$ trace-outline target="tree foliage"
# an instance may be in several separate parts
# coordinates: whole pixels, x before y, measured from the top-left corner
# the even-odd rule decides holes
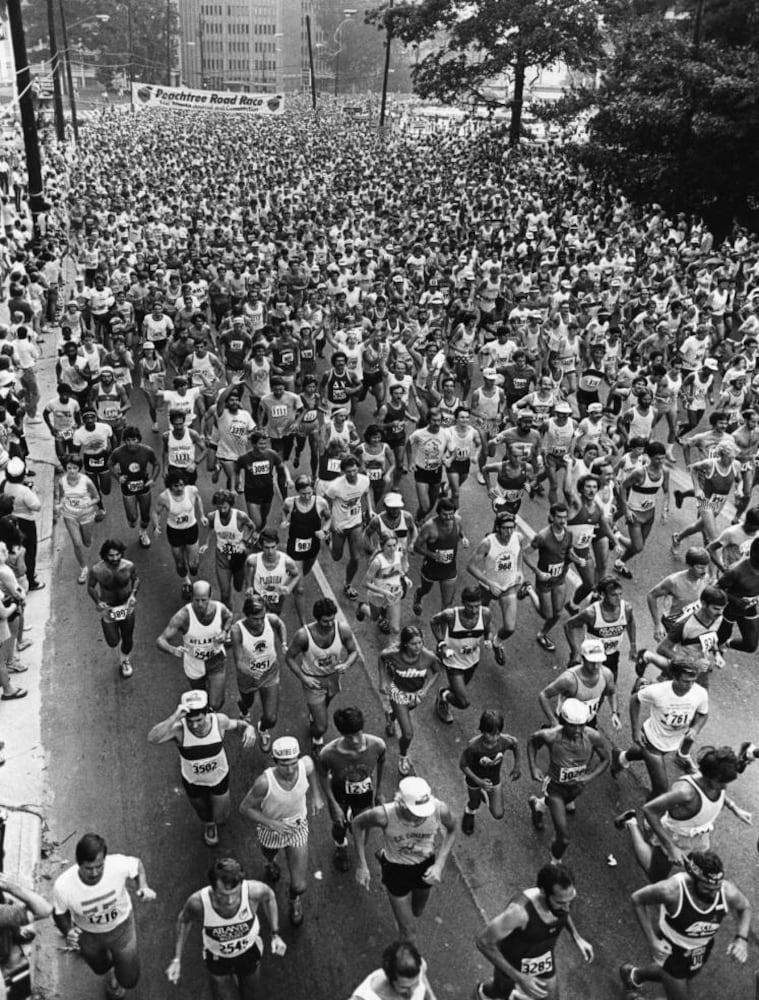
[[[375,20],[390,22],[395,37],[412,44],[434,43],[411,72],[415,89],[422,97],[431,97],[444,102],[464,101],[496,106],[509,106],[512,110],[512,141],[518,137],[526,67],[545,68],[561,60],[576,69],[590,68],[600,54],[602,37],[599,28],[600,0],[479,0],[463,3],[458,0],[422,0],[416,3],[386,4],[369,15]],[[499,97],[494,85],[501,89]]]
[[[722,4],[705,5],[699,22],[695,4],[681,4],[678,13],[692,15],[678,20],[665,20],[652,3],[648,12],[617,27],[612,51],[598,92],[585,91],[574,94],[564,107],[574,112],[582,103],[595,109],[588,128],[589,142],[579,150],[586,164],[606,172],[628,193],[640,200],[657,201],[671,211],[699,211],[717,226],[726,224],[735,216],[743,216],[759,197],[759,34],[751,13],[756,4],[742,0],[727,0]]]
[[[105,85],[111,86],[116,78],[129,75],[130,63],[134,79],[148,82],[167,83],[167,28],[172,41],[177,36],[178,16],[175,3],[156,0],[65,0],[65,15],[72,61],[79,63],[81,46],[85,63],[90,62],[96,66],[98,79]],[[29,0],[23,7],[23,18],[30,56],[39,54],[49,60],[49,35],[46,3],[41,0]],[[64,49],[58,3],[55,3],[57,41],[59,49]]]

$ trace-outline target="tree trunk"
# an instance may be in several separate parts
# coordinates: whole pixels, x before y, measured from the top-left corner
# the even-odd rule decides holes
[[[514,84],[513,97],[511,103],[511,113],[509,133],[509,147],[514,148],[519,145],[521,128],[521,122],[526,66],[524,58],[521,54],[517,56],[514,68]]]

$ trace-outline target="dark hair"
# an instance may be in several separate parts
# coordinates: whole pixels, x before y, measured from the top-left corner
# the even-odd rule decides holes
[[[745,512],[744,519],[744,526],[750,530],[759,529],[759,507],[754,507],[750,508]]]
[[[714,586],[707,586],[702,592],[700,596],[701,602],[705,604],[709,604],[724,607],[727,603],[727,594],[721,588]]]
[[[479,722],[479,730],[481,733],[494,734],[499,733],[503,730],[504,724],[504,717],[502,712],[497,709],[487,709],[482,712]]]
[[[387,946],[382,955],[382,969],[388,979],[391,983],[402,977],[412,977],[418,975],[422,966],[422,958],[417,948],[413,943],[406,941],[397,941]]]
[[[254,595],[246,598],[243,604],[243,615],[248,616],[261,611],[265,611],[266,605],[262,597],[258,595]]]
[[[127,425],[122,432],[122,440],[131,439],[142,440],[142,435],[140,429],[134,425]]]
[[[551,895],[556,887],[567,889],[574,886],[574,878],[570,869],[563,865],[554,863],[543,866],[538,872],[536,882],[537,886],[547,898]]]
[[[233,858],[229,856],[216,859],[209,869],[207,877],[211,886],[215,888],[221,883],[226,889],[232,889],[238,886],[242,882],[244,877],[242,868],[239,862]]]
[[[443,498],[438,501],[436,508],[437,513],[446,512],[456,512],[456,504],[449,498]]]
[[[461,595],[463,601],[476,601],[480,604],[480,591],[479,586],[470,586],[463,589]]]
[[[75,851],[75,859],[78,865],[88,862],[93,862],[102,854],[104,857],[107,853],[107,846],[105,841],[100,835],[93,833],[87,833],[81,837],[76,846]]]
[[[165,476],[165,483],[167,488],[170,488],[180,483],[187,484],[187,473],[178,469],[170,469]]]
[[[401,630],[399,638],[399,644],[401,648],[405,647],[414,639],[423,637],[421,629],[414,625],[407,625]]]
[[[274,542],[277,546],[279,543],[279,537],[276,531],[272,529],[266,529],[261,531],[258,537],[258,541],[261,543],[266,542]]]
[[[732,748],[727,746],[716,748],[712,746],[705,746],[700,749],[697,757],[698,767],[704,777],[724,783],[735,781],[740,771],[738,757]]]
[[[549,515],[552,519],[557,514],[563,513],[568,514],[568,506],[564,503],[559,502],[551,505],[549,509]]]
[[[338,731],[341,735],[353,735],[364,729],[364,716],[361,710],[356,707],[351,706],[336,710],[333,717],[335,726]]]
[[[330,598],[324,597],[314,602],[312,610],[313,615],[316,620],[325,617],[330,617],[337,614],[338,608],[334,601]]]
[[[110,539],[105,539],[99,550],[100,559],[104,559],[108,552],[115,549],[117,549],[122,556],[125,551],[127,546],[121,540],[108,538]]]

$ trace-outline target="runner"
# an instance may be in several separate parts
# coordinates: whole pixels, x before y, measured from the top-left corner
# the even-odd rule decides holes
[[[188,486],[194,486],[197,482],[197,467],[206,454],[206,444],[197,432],[186,426],[187,418],[185,413],[173,411],[169,413],[170,429],[162,434],[162,460],[164,480],[171,473],[181,474]]]
[[[543,866],[538,872],[535,886],[516,893],[509,902],[505,910],[487,924],[476,940],[477,948],[494,967],[492,981],[476,984],[476,1000],[518,1000],[520,992],[524,997],[558,1000],[559,988],[555,955],[556,944],[562,931],[567,927],[585,962],[593,962],[595,949],[579,933],[570,914],[570,908],[577,894],[572,873],[560,863]]]
[[[191,688],[208,692],[210,709],[215,712],[221,709],[225,696],[225,655],[224,648],[233,615],[225,605],[211,599],[211,585],[205,581],[200,580],[192,584],[191,601],[174,614],[166,627],[155,641],[159,649],[170,655],[183,660],[183,670]]]
[[[277,615],[266,612],[266,607],[260,597],[246,597],[243,606],[243,617],[232,625],[230,632],[232,650],[236,669],[239,698],[237,704],[243,718],[250,720],[250,713],[258,692],[261,703],[261,717],[257,726],[258,741],[262,752],[268,753],[271,746],[271,731],[276,725],[278,718],[280,687],[280,656],[287,647],[287,631],[284,623]]]
[[[581,650],[578,640],[578,633],[584,628],[588,637],[601,640],[603,645],[605,666],[610,670],[616,684],[619,673],[619,664],[622,636],[626,631],[629,643],[629,658],[632,663],[637,663],[637,632],[632,605],[622,599],[622,585],[613,577],[607,577],[598,581],[597,590],[601,596],[599,600],[594,601],[583,611],[572,617],[565,623],[564,631],[570,650],[570,666],[578,664],[581,659]]]
[[[106,515],[102,496],[110,494],[112,481],[107,464],[113,442],[113,432],[109,425],[97,420],[97,413],[92,409],[85,409],[82,415],[82,425],[75,430],[71,442],[72,448],[81,454],[84,473],[94,482],[99,494],[98,509],[95,514],[95,521],[102,521]]]
[[[306,475],[299,475],[294,482],[295,496],[286,498],[283,505],[280,528],[288,530],[287,553],[288,557],[293,560],[301,577],[301,585],[296,587],[294,593],[295,604],[301,623],[305,623],[305,602],[302,581],[311,571],[317,559],[322,542],[329,539],[331,524],[331,515],[329,505],[325,499],[315,494],[313,480]]]
[[[385,762],[386,746],[383,740],[364,731],[364,716],[359,708],[350,706],[336,711],[333,716],[335,727],[341,735],[324,746],[317,759],[317,767],[332,822],[332,837],[335,847],[334,864],[341,873],[351,869],[347,838],[352,819],[364,811],[384,802],[381,790]]]
[[[153,516],[154,535],[158,536],[162,533],[161,522],[162,514],[166,511],[166,536],[171,549],[177,575],[182,579],[181,598],[186,601],[191,597],[193,578],[198,574],[200,557],[198,524],[207,527],[208,523],[200,493],[196,486],[188,484],[184,473],[178,471],[167,473],[165,480],[168,488],[160,493]]]
[[[297,630],[287,650],[286,659],[287,666],[301,682],[308,710],[313,748],[317,752],[323,745],[323,738],[328,726],[328,710],[330,702],[340,692],[342,676],[357,660],[359,655],[353,634],[345,622],[337,620],[338,607],[330,598],[321,598],[314,603],[312,613],[315,620]]]
[[[393,534],[386,534],[380,537],[380,548],[370,558],[364,581],[367,596],[366,601],[359,601],[356,610],[357,621],[362,621],[369,615],[381,632],[395,636],[400,633],[401,603],[412,582],[408,574],[408,559],[404,548]]]
[[[208,408],[203,421],[203,429],[206,437],[208,470],[212,473],[212,482],[219,482],[219,465],[225,474],[227,490],[234,489],[237,478],[235,471],[235,463],[245,454],[249,436],[255,429],[256,425],[250,413],[242,407],[242,388],[238,383],[234,383],[219,394],[214,405]]]
[[[136,596],[141,584],[134,563],[124,558],[125,544],[117,539],[106,539],[100,547],[100,560],[88,570],[87,591],[101,615],[101,628],[107,644],[111,649],[120,646],[120,675],[125,678],[132,677],[133,669],[129,654],[133,648],[135,621]]]
[[[469,548],[469,541],[464,533],[462,519],[456,510],[456,506],[452,499],[444,498],[437,503],[435,516],[424,523],[413,546],[413,550],[424,557],[420,572],[421,582],[414,595],[413,612],[419,618],[422,614],[422,603],[424,596],[433,589],[435,582],[439,583],[442,608],[450,607],[454,597],[458,576],[456,561],[459,543],[465,548]]]
[[[416,937],[416,922],[424,913],[432,886],[441,883],[445,866],[455,839],[455,824],[449,806],[433,796],[429,784],[421,777],[403,777],[392,803],[379,805],[361,813],[351,822],[359,861],[355,880],[368,891],[371,877],[366,858],[366,841],[370,829],[381,829],[382,847],[379,856],[382,878],[396,923],[399,938],[413,943]],[[435,842],[442,833],[442,838],[438,851]]]
[[[503,733],[504,719],[502,712],[495,709],[486,709],[481,715],[479,723],[479,734],[471,739],[462,754],[459,765],[465,777],[468,798],[461,822],[462,833],[469,836],[474,833],[476,813],[484,799],[487,803],[491,814],[498,821],[504,817],[504,798],[501,783],[501,770],[506,751],[510,751],[514,757],[510,778],[514,782],[521,777],[519,741],[514,737]]]
[[[139,542],[142,547],[147,548],[152,544],[148,531],[151,520],[151,490],[159,470],[159,462],[153,449],[143,444],[140,429],[134,426],[126,426],[123,433],[123,444],[111,453],[108,464],[112,474],[117,478],[121,486],[123,503],[128,524],[132,529],[136,526],[139,512],[140,525]]]
[[[57,928],[66,939],[68,946],[77,950],[96,975],[105,977],[106,996],[111,1000],[121,1000],[129,989],[136,987],[140,978],[140,963],[132,902],[126,887],[128,881],[137,881],[136,896],[144,902],[156,900],[156,894],[149,885],[143,863],[137,858],[119,854],[108,854],[106,842],[97,833],[87,833],[77,842],[75,854],[77,863],[58,876],[53,886],[53,918]]]
[[[438,643],[437,654],[447,674],[448,686],[439,689],[436,701],[436,713],[445,724],[452,724],[454,719],[451,707],[463,710],[469,707],[470,703],[465,690],[471,682],[479,665],[481,645],[490,646],[491,615],[488,609],[481,604],[480,588],[470,587],[462,590],[462,605],[453,608],[445,609],[431,619],[431,629]]]
[[[723,863],[717,854],[710,851],[695,851],[688,857],[686,871],[677,873],[664,880],[637,890],[631,897],[634,909],[651,951],[653,961],[648,966],[638,967],[625,962],[620,968],[620,978],[627,989],[635,990],[645,982],[660,982],[663,986],[667,1000],[686,1000],[693,996],[691,982],[701,971],[713,949],[714,939],[725,916],[731,913],[737,921],[737,931],[726,951],[730,958],[743,965],[747,958],[747,945],[751,916],[751,907],[744,894],[731,882],[725,879]],[[656,907],[658,912],[657,923],[652,917],[650,909]]]
[[[257,824],[257,836],[265,862],[266,880],[276,884],[282,872],[276,861],[277,854],[284,848],[291,881],[288,890],[290,923],[295,927],[300,926],[304,918],[302,898],[307,888],[308,866],[308,818],[307,795],[310,790],[312,815],[316,815],[324,805],[314,764],[309,756],[300,757],[300,744],[294,737],[284,736],[275,740],[272,745],[273,766],[266,769],[254,782],[240,806],[240,813],[248,820]]]
[[[354,990],[349,1000],[437,1000],[427,977],[427,964],[413,943],[406,941],[397,941],[389,945],[383,952],[381,968],[369,974]]]
[[[544,623],[536,637],[538,644],[548,652],[556,652],[556,646],[548,634],[558,622],[565,603],[566,589],[566,579],[569,563],[574,561],[571,536],[567,529],[568,507],[560,503],[549,507],[548,526],[535,534],[522,556],[524,562],[536,575],[535,589],[539,603],[539,613]],[[530,557],[532,550],[538,551],[537,563],[533,563]]]
[[[208,531],[205,543],[199,547],[199,555],[203,557],[213,539],[214,543],[216,576],[221,600],[224,605],[232,608],[232,586],[238,594],[243,590],[247,549],[256,537],[255,526],[247,514],[235,506],[236,496],[231,490],[216,490],[211,499],[216,509],[210,512],[208,519]]]
[[[237,481],[237,493],[244,493],[248,513],[258,531],[264,530],[271,508],[274,495],[274,478],[276,477],[281,497],[285,499],[288,491],[289,477],[286,465],[281,457],[269,447],[270,439],[264,431],[254,430],[249,434],[250,450],[244,453],[236,460],[234,465]]]
[[[645,453],[648,463],[636,469],[622,481],[620,498],[622,502],[622,512],[626,520],[631,544],[615,563],[614,571],[631,580],[632,574],[626,563],[636,555],[642,552],[655,523],[656,515],[656,494],[661,489],[664,495],[664,501],[661,519],[663,524],[669,512],[669,470],[665,467],[666,451],[664,445],[656,441],[646,444]]]
[[[99,502],[99,492],[91,479],[82,473],[83,461],[79,455],[70,455],[65,459],[64,474],[57,479],[55,484],[53,512],[54,520],[61,516],[71,540],[75,556],[80,568],[78,583],[83,584],[87,582],[88,572],[86,551],[91,545],[96,512]]]
[[[567,698],[577,699],[588,707],[588,724],[597,729],[599,713],[604,701],[608,699],[611,709],[612,727],[616,730],[621,729],[615,675],[606,664],[607,657],[602,639],[589,636],[583,640],[580,648],[581,662],[562,672],[558,677],[539,692],[538,701],[550,727],[560,725],[561,706]]]
[[[419,505],[416,516],[417,523],[421,524],[436,504],[439,498],[442,482],[443,458],[449,434],[442,427],[442,414],[438,408],[434,407],[428,411],[427,425],[412,432],[408,439],[406,447],[406,458],[408,467],[413,468],[417,496]]]
[[[240,731],[242,748],[252,748],[255,744],[255,728],[245,719],[233,720],[224,714],[212,711],[209,706],[207,693],[202,690],[191,690],[182,695],[178,706],[168,718],[152,727],[148,734],[148,742],[155,745],[174,741],[179,749],[182,782],[192,807],[204,824],[203,842],[211,848],[219,844],[219,827],[227,823],[231,808],[229,788],[229,765],[223,742],[227,731]]]
[[[684,558],[688,569],[668,575],[647,592],[646,599],[654,627],[654,638],[661,641],[674,626],[677,620],[684,612],[693,610],[699,604],[702,592],[708,583],[709,554],[704,548],[692,547],[686,553]],[[669,605],[665,614],[659,615],[659,601],[669,599]]]
[[[264,953],[257,910],[260,905],[265,911],[271,933],[270,947],[273,955],[283,958],[287,947],[279,933],[279,915],[274,891],[262,882],[245,878],[241,865],[229,855],[215,860],[208,873],[209,885],[189,895],[177,919],[177,936],[173,958],[166,971],[169,982],[177,986],[182,973],[181,956],[193,924],[199,924],[201,928],[204,961],[208,975],[212,997],[228,996],[230,987],[240,1000],[255,1000],[259,982],[258,967]]]
[[[727,594],[728,602],[718,634],[718,643],[722,647],[753,653],[759,644],[759,539],[754,539],[751,543],[748,556],[741,559],[717,579],[717,586]],[[730,638],[736,625],[741,635],[740,639]]]
[[[326,486],[324,496],[331,506],[331,555],[335,562],[342,560],[346,541],[349,549],[349,556],[345,570],[344,594],[350,600],[357,600],[358,594],[352,584],[359,564],[361,529],[373,514],[369,477],[359,471],[359,464],[355,457],[348,455],[342,459],[340,466],[342,474]]]
[[[276,531],[267,529],[259,533],[257,543],[262,551],[253,553],[247,557],[244,569],[246,596],[258,595],[263,599],[268,610],[280,616],[285,597],[295,591],[303,591],[300,574],[295,563],[289,556],[279,550],[279,537]]]

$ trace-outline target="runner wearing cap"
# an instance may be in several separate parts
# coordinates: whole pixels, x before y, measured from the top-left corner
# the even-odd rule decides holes
[[[401,493],[389,492],[383,498],[384,510],[373,515],[366,526],[363,533],[363,541],[367,550],[371,552],[378,551],[382,538],[387,534],[394,535],[398,542],[399,547],[408,555],[413,548],[418,532],[416,524],[412,515],[404,509],[404,502]]]
[[[313,604],[314,621],[297,630],[287,650],[286,661],[288,667],[301,682],[309,714],[311,737],[315,749],[320,749],[323,743],[323,736],[328,726],[327,710],[331,701],[340,692],[342,676],[356,661],[359,655],[353,634],[345,621],[337,619],[338,607],[330,598],[321,598]]]
[[[438,642],[437,653],[447,674],[448,686],[440,689],[437,696],[436,709],[439,719],[449,725],[454,721],[451,706],[464,711],[470,704],[465,690],[472,680],[480,660],[480,650],[482,645],[490,646],[491,616],[488,608],[482,606],[479,587],[467,587],[462,592],[462,604],[456,607],[444,609],[431,619],[432,632]]]
[[[422,778],[413,776],[401,779],[393,803],[379,805],[358,815],[351,824],[358,856],[356,879],[362,887],[369,889],[371,877],[366,858],[366,841],[370,829],[381,829],[383,845],[379,856],[382,877],[401,940],[414,942],[416,935],[416,922],[422,915],[427,904],[432,886],[441,882],[444,869],[455,839],[455,822],[449,806],[433,796],[429,784]],[[442,833],[442,839],[436,851],[436,841]]]
[[[592,602],[582,611],[570,618],[564,625],[564,631],[570,650],[570,667],[581,662],[581,650],[578,644],[578,635],[584,627],[588,637],[601,640],[604,650],[605,665],[609,668],[615,681],[619,673],[619,661],[622,637],[626,631],[629,643],[629,660],[637,663],[637,632],[632,605],[622,598],[622,586],[615,577],[609,576],[598,581],[596,588],[601,598]]]
[[[634,910],[651,951],[653,961],[642,968],[625,962],[620,968],[620,979],[627,990],[636,990],[645,982],[661,982],[667,1000],[688,1000],[693,996],[691,984],[693,979],[700,974],[714,947],[714,940],[725,917],[730,913],[737,922],[736,932],[727,950],[728,957],[740,964],[746,963],[748,936],[750,931],[751,907],[748,900],[735,884],[724,878],[724,866],[720,857],[712,851],[695,851],[687,858],[685,871],[677,872],[665,880],[638,889],[631,896]],[[651,913],[654,908],[659,916],[656,920]]]
[[[496,662],[501,666],[505,665],[504,644],[514,632],[516,627],[517,601],[524,583],[523,572],[523,539],[516,529],[516,518],[512,512],[502,511],[496,515],[492,532],[484,537],[474,551],[467,566],[467,572],[479,582],[479,599],[487,610],[492,599],[497,601],[501,609],[502,625],[498,630],[493,642],[493,649]]]
[[[134,671],[129,655],[133,647],[135,620],[136,597],[141,582],[137,574],[134,563],[123,558],[126,545],[118,539],[106,539],[100,547],[100,560],[90,568],[87,581],[87,591],[101,615],[101,627],[107,644],[111,649],[120,646],[120,672],[122,677],[130,678]]]
[[[265,862],[266,880],[276,884],[282,871],[276,861],[277,854],[284,848],[290,876],[289,895],[289,916],[292,926],[300,926],[304,919],[302,896],[307,889],[308,869],[308,813],[307,794],[311,792],[311,814],[316,815],[324,804],[314,764],[309,756],[300,757],[300,745],[294,737],[284,736],[275,740],[272,745],[273,766],[266,769],[254,782],[240,806],[240,814],[257,825],[257,836]]]
[[[163,359],[156,351],[155,344],[147,339],[142,345],[141,354],[138,363],[140,375],[140,388],[147,402],[152,432],[158,431],[157,413],[158,403],[158,395],[165,387],[166,367]]]
[[[594,960],[593,946],[580,935],[569,912],[577,894],[572,873],[564,865],[552,863],[541,868],[537,874],[536,885],[518,892],[511,898],[505,910],[490,921],[476,939],[477,948],[495,968],[491,982],[477,984],[474,1000],[517,1000],[521,997],[558,1000],[559,993],[555,949],[561,932],[567,928],[586,963]]]
[[[549,504],[557,504],[559,487],[563,488],[567,472],[567,462],[576,432],[576,426],[573,419],[571,405],[565,401],[561,400],[555,404],[552,416],[547,421],[542,443],[543,453],[545,457],[545,469],[543,474],[548,478],[549,486],[548,496]],[[537,481],[541,482],[542,474]]]
[[[203,839],[207,846],[216,846],[219,841],[218,827],[228,821],[231,808],[229,788],[229,764],[223,744],[225,734],[229,731],[240,731],[242,748],[252,748],[255,744],[256,734],[253,726],[245,719],[233,720],[224,714],[210,710],[207,692],[201,690],[190,690],[182,695],[178,706],[170,716],[152,727],[147,737],[149,743],[156,745],[174,741],[179,749],[181,778],[191,805],[205,825]]]
[[[584,703],[588,709],[588,724],[597,729],[599,713],[604,701],[608,699],[612,712],[612,725],[614,729],[621,729],[617,694],[614,674],[605,664],[606,654],[602,639],[589,636],[583,640],[580,648],[582,660],[579,665],[571,666],[538,693],[538,701],[550,726],[560,725],[561,706],[567,698],[574,698]]]
[[[561,860],[570,842],[567,820],[567,806],[574,802],[588,783],[598,777],[608,768],[610,757],[606,741],[596,730],[589,726],[590,712],[588,704],[575,697],[568,697],[558,711],[559,725],[534,732],[527,742],[527,756],[532,779],[540,783],[554,826],[554,839],[551,844],[551,857],[555,863]],[[543,828],[541,801],[534,795],[528,799],[534,827],[539,830]],[[547,748],[549,760],[547,772],[537,767],[537,756],[542,748]],[[598,757],[597,763],[591,768],[593,757]]]

